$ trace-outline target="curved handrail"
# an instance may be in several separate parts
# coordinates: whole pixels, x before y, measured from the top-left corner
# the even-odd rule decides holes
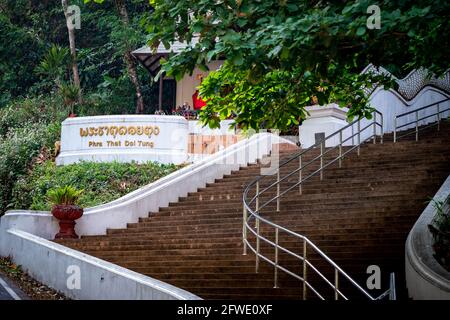
[[[383,143],[383,115],[375,109],[372,122],[361,129],[360,119],[356,120],[340,129],[308,148],[299,152],[283,162],[267,174],[259,176],[247,185],[243,194],[243,233],[244,255],[247,254],[247,247],[256,255],[256,273],[259,269],[259,260],[261,259],[274,266],[274,286],[278,287],[278,269],[303,282],[303,299],[306,299],[308,289],[314,293],[318,298],[325,300],[324,296],[319,293],[307,279],[307,270],[311,269],[327,284],[334,290],[336,301],[340,297],[349,300],[339,288],[339,275],[347,280],[368,299],[373,300],[381,299],[389,294],[391,298],[395,295],[395,286],[392,281],[393,275],[391,277],[391,288],[376,299],[365,290],[309,239],[305,236],[273,222],[261,216],[261,209],[276,201],[276,210],[280,212],[280,198],[294,188],[299,187],[300,195],[303,183],[312,177],[319,174],[322,180],[324,169],[338,161],[340,167],[342,158],[348,153],[356,149],[360,152],[360,145],[371,138],[376,144],[377,132],[377,126],[381,130],[381,143]],[[334,284],[307,259],[307,248],[311,249],[332,266],[335,272]],[[278,259],[279,250],[301,261],[303,266],[302,276],[280,265]],[[297,239],[303,243],[303,255],[297,254],[279,244],[279,235],[280,231],[285,233]],[[260,240],[274,247],[274,261],[260,252]],[[275,229],[275,240],[273,241],[261,235],[260,228],[261,223]],[[299,181],[282,192],[280,188],[280,183],[297,173],[299,174]],[[295,160],[299,158],[299,168],[292,171],[280,178],[280,169]],[[277,195],[260,206],[259,202],[259,196],[275,187],[277,188]],[[302,171],[316,161],[320,161],[320,167],[304,178],[302,178]],[[320,147],[320,155],[315,157],[303,165],[301,157]],[[260,182],[267,177],[277,175],[277,180],[260,191]],[[339,156],[324,165],[324,156],[339,147]],[[339,134],[339,144],[325,151],[325,145],[328,140]],[[357,123],[357,132],[343,139],[343,131],[353,126]],[[357,143],[343,153],[343,144],[349,140],[357,137]],[[373,134],[361,142],[361,133],[369,128],[373,128]],[[256,247],[253,247],[247,237],[248,230],[256,237]],[[256,186],[255,195],[248,201],[250,190]],[[255,228],[249,224],[251,220],[255,220]],[[377,123],[377,114],[381,120]]]

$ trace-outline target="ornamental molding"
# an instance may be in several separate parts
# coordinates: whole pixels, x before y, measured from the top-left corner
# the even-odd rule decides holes
[[[423,68],[417,69],[412,71],[402,79],[397,78],[397,77],[383,67],[377,67],[370,63],[361,73],[367,73],[371,72],[378,75],[385,75],[390,77],[395,80],[398,85],[398,89],[389,89],[400,96],[406,101],[411,101],[426,87],[432,87],[438,89],[447,95],[450,95],[450,69],[443,75],[445,76],[439,78],[434,75],[430,75],[427,69]],[[379,86],[364,89],[365,93],[369,96],[375,92]]]

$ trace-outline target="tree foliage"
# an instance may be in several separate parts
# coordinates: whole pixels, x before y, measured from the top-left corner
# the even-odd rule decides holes
[[[133,84],[127,77],[127,69],[122,57],[126,50],[138,48],[145,44],[146,36],[141,21],[152,10],[147,0],[127,0],[126,4],[130,18],[129,26],[124,28],[113,2],[99,4],[92,2],[85,4],[83,0],[70,0],[69,5],[78,5],[81,10],[81,29],[76,30],[77,50],[77,59],[81,83],[86,104],[76,106],[77,115],[86,110],[91,115],[109,113],[134,113],[136,101]],[[55,77],[45,72],[36,72],[37,67],[44,61],[52,47],[68,48],[68,36],[65,18],[60,1],[0,0],[0,108],[10,104],[15,98],[52,94],[55,90]],[[142,93],[145,103],[145,112],[151,112],[157,108],[158,87],[154,86],[147,71],[139,65],[137,69],[138,76],[142,83]],[[65,73],[60,76],[61,82],[70,82],[70,74],[64,66]],[[113,81],[120,83],[121,87],[108,85]]]
[[[237,123],[244,127],[259,128],[263,126],[284,129],[304,119],[306,105],[333,103],[350,107],[349,118],[369,116],[371,109],[361,88],[378,84],[392,87],[393,81],[373,74],[360,74],[369,63],[387,68],[398,75],[415,68],[424,67],[437,74],[441,74],[449,68],[447,56],[450,36],[450,4],[445,1],[430,0],[410,1],[324,1],[260,0],[215,1],[205,0],[151,0],[155,12],[146,19],[149,42],[154,48],[162,42],[167,48],[175,39],[192,44],[181,53],[173,56],[164,64],[163,71],[179,79],[186,73],[191,73],[195,66],[207,69],[207,63],[214,59],[226,59],[225,63],[220,70],[211,73],[201,86],[200,94],[209,101],[202,115],[203,121],[213,126],[218,124],[218,120],[235,112]],[[381,29],[368,29],[367,22],[371,15],[366,9],[376,3],[381,11]],[[199,43],[191,43],[194,36],[199,36]]]

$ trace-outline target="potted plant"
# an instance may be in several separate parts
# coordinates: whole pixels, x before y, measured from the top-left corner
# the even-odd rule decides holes
[[[430,231],[433,237],[434,242],[433,247],[435,253],[434,255],[436,259],[444,268],[450,271],[450,207],[449,209],[450,201],[450,196],[444,201],[437,201],[433,200],[433,205],[436,210],[436,214],[431,224],[428,225]]]
[[[52,215],[59,220],[60,229],[58,234],[56,234],[55,239],[78,239],[78,235],[76,234],[74,229],[75,225],[75,220],[79,219],[83,214],[83,209],[77,205],[79,199],[83,191],[84,190],[78,190],[70,185],[49,190],[47,194],[47,198],[52,205]]]

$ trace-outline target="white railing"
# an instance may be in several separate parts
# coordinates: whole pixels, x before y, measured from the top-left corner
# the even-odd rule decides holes
[[[311,269],[326,284],[334,291],[334,299],[343,299],[348,300],[347,296],[341,291],[340,280],[345,279],[364,296],[372,301],[388,296],[395,300],[395,276],[391,275],[390,289],[377,298],[372,296],[354,280],[310,240],[306,236],[292,231],[261,216],[261,210],[276,201],[276,212],[280,211],[280,203],[283,196],[296,188],[301,196],[303,183],[314,176],[319,175],[322,181],[325,168],[337,162],[341,168],[343,158],[350,152],[356,149],[359,156],[360,152],[360,144],[372,139],[375,144],[377,139],[377,128],[379,128],[380,142],[383,143],[383,116],[379,111],[374,111],[372,121],[361,129],[361,120],[357,120],[340,129],[307,149],[295,155],[280,165],[267,175],[260,176],[247,186],[243,195],[243,232],[244,256],[249,248],[255,255],[255,271],[259,272],[261,259],[274,267],[274,287],[278,287],[278,272],[281,271],[303,282],[303,299],[306,299],[309,291],[313,292],[318,298],[324,300],[326,296],[319,292],[308,279],[308,274]],[[334,279],[330,280],[312,264],[309,258],[310,250],[316,253],[334,269]],[[280,232],[297,239],[303,251],[300,255],[280,245]],[[301,262],[301,272],[297,273],[280,264],[280,251]],[[294,161],[298,161],[298,168],[281,177],[281,168]],[[261,223],[276,232],[273,240],[261,234]],[[261,252],[261,240],[273,248],[273,259]],[[261,204],[261,195],[276,187],[276,195],[265,202]],[[339,135],[339,144],[334,147],[325,150],[326,141]],[[298,181],[281,192],[281,183],[290,178],[296,179],[298,174]],[[357,124],[357,130],[347,137],[343,139],[343,131]],[[308,174],[304,178],[303,173],[306,168],[310,168],[313,163],[318,163],[319,168]],[[311,160],[304,163],[305,156],[319,149],[320,154]],[[261,189],[262,182],[269,177],[276,176],[276,181]],[[331,155],[331,151],[338,149],[338,156],[326,163],[325,155]],[[343,145],[352,138],[353,145],[344,151]],[[255,238],[255,244],[250,243],[248,236],[250,232]],[[368,137],[361,139],[362,133],[366,134],[366,129],[371,131]],[[250,191],[254,191],[255,196],[249,197]],[[250,221],[254,221],[254,226],[250,225]],[[380,118],[377,123],[377,114]]]

